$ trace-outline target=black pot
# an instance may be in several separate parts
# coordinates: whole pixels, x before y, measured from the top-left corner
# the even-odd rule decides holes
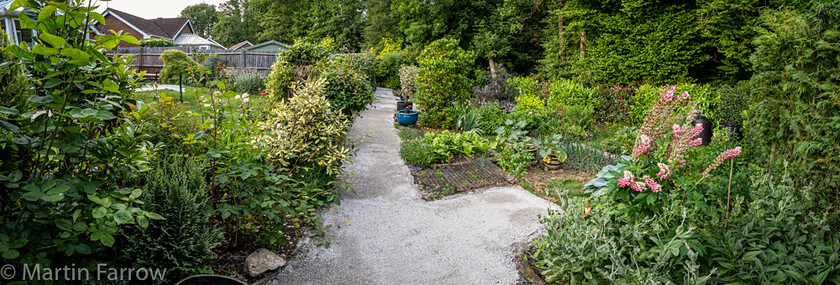
[[[732,139],[739,141],[743,138],[743,129],[741,123],[737,122],[727,122],[722,124],[722,125],[726,130],[729,134]]]
[[[408,106],[412,107],[413,110],[413,102],[407,101],[398,101],[397,104],[397,111],[405,110]]]
[[[702,141],[701,145],[706,146],[710,144],[713,135],[713,131],[714,127],[713,126],[712,121],[707,118],[702,116],[698,116],[692,121],[692,125],[702,124],[703,129],[699,136]]]

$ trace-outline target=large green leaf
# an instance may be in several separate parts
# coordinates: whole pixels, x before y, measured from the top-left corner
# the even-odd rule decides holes
[[[60,37],[47,33],[41,33],[39,36],[40,39],[45,42],[49,44],[53,47],[57,49],[61,49],[62,48],[67,44],[66,40]]]

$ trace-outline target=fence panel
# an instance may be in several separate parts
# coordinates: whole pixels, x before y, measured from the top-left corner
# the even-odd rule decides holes
[[[216,54],[213,57],[226,67],[230,68],[255,70],[260,72],[267,73],[276,60],[277,52],[253,51],[203,50],[197,49],[190,47],[129,47],[127,48],[119,48],[115,51],[111,51],[111,54],[128,55],[133,55],[135,59],[132,63],[132,67],[138,70],[152,71],[161,69],[164,65],[159,55],[168,50],[179,50],[184,52],[193,57],[198,54]],[[151,78],[158,74],[148,73]]]

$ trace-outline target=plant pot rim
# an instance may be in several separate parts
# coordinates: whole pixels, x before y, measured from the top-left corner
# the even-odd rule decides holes
[[[415,115],[419,114],[419,111],[413,110],[408,111],[404,110],[400,110],[399,112],[398,110],[398,114],[405,115]]]

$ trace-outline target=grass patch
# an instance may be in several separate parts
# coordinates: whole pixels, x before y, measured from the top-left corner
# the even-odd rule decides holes
[[[139,92],[135,92],[135,99],[147,103],[157,102],[163,95],[174,98],[176,102],[180,102],[180,94],[178,91],[166,90],[163,89],[159,90],[147,91]],[[202,87],[202,92],[192,92],[187,90],[193,90],[197,88],[186,87],[183,96],[183,106],[185,110],[194,110],[198,108],[199,104],[197,96],[200,94],[207,94],[207,90]]]
[[[583,184],[582,184],[576,179],[560,178],[562,179],[554,179],[547,182],[545,188],[546,190],[555,192],[554,194],[555,196],[557,191],[562,191],[567,193],[571,197],[586,197],[591,194],[584,192]]]
[[[421,130],[413,128],[399,128],[398,135],[401,138],[402,142],[406,142],[415,140],[423,137],[425,133]]]

